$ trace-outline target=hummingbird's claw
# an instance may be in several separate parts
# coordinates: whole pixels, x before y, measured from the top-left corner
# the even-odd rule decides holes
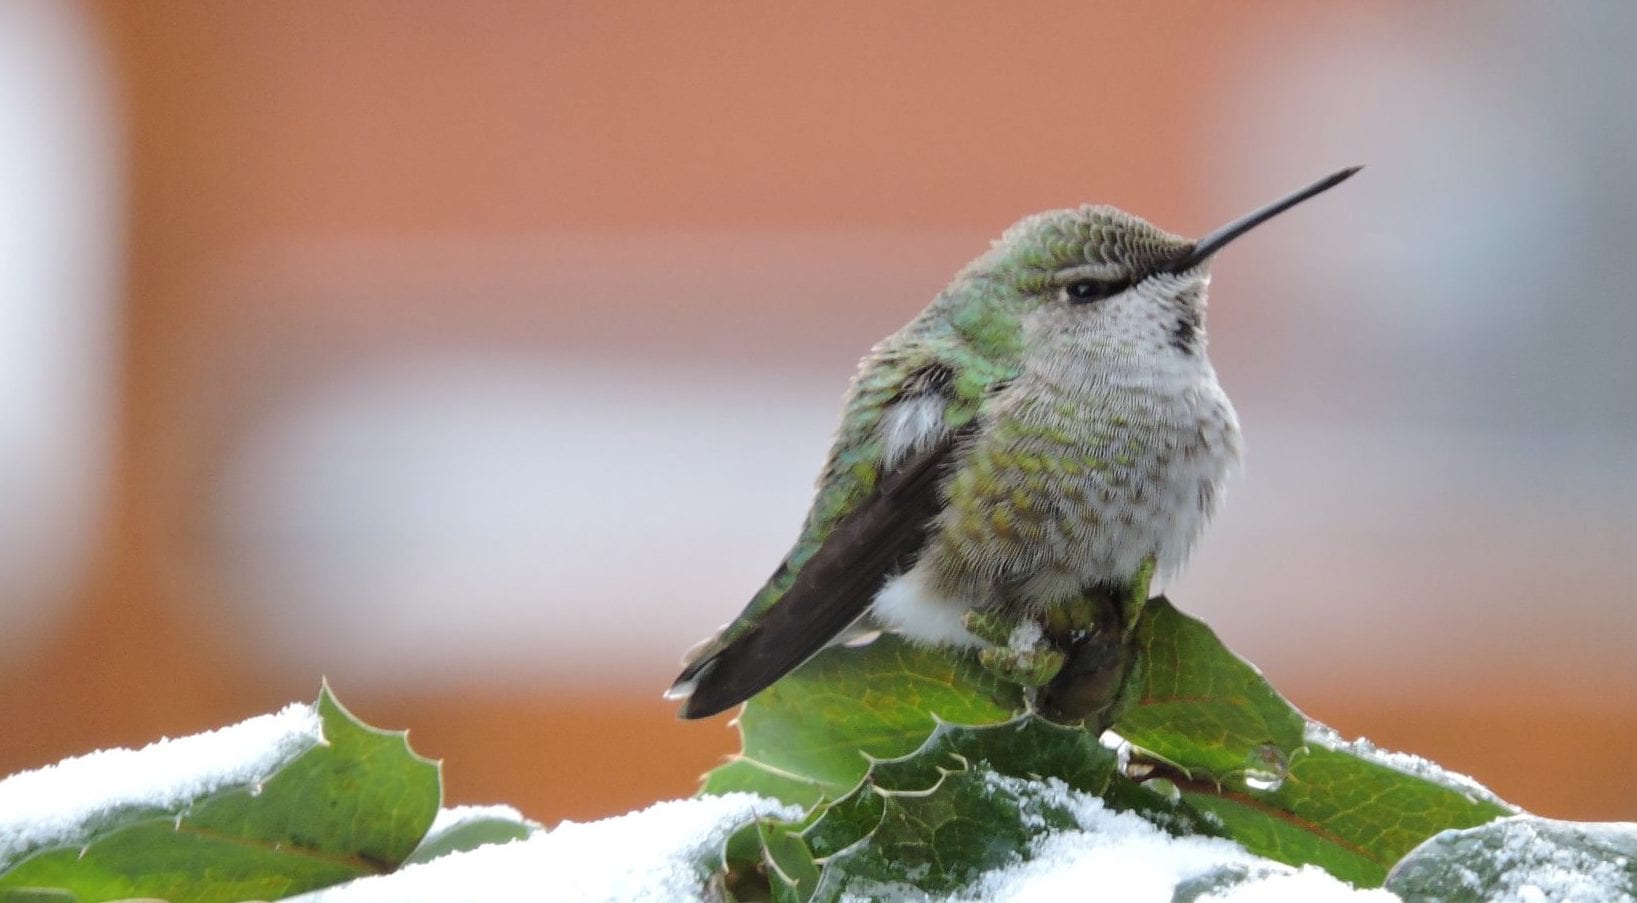
[[[962,622],[968,631],[991,644],[979,651],[979,660],[985,669],[1006,681],[1032,688],[1044,686],[1060,671],[1066,660],[1065,654],[1034,621],[991,611],[972,610],[963,615]]]
[[[980,639],[994,646],[1007,646],[1019,624],[1018,617],[993,610],[970,609],[961,615],[962,626],[970,633]]]
[[[1046,685],[1060,672],[1066,661],[1065,654],[1045,641],[1036,646],[1026,649],[1015,649],[1009,646],[990,646],[979,651],[979,661],[987,670],[1006,681],[1026,687],[1037,688]]]

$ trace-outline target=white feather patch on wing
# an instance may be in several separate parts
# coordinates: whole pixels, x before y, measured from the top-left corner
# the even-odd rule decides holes
[[[970,608],[964,601],[943,596],[930,587],[921,569],[915,568],[905,574],[892,578],[875,596],[872,608],[873,617],[882,627],[916,642],[937,646],[979,647],[986,644],[967,631],[960,618]]]
[[[879,433],[883,446],[883,471],[890,471],[912,452],[930,443],[944,432],[943,411],[946,399],[934,394],[926,394],[907,399],[887,409],[879,425]]]

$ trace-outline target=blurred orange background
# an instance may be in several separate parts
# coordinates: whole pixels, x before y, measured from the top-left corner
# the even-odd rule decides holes
[[[1472,774],[1505,797],[1549,817],[1637,818],[1637,774],[1625,762],[1636,737],[1637,368],[1632,367],[1637,66],[1621,43],[1637,24],[1632,5],[1203,3],[468,4],[377,2],[91,4],[20,0],[0,15],[0,286],[0,747],[0,775],[92,749],[194,732],[314,696],[322,674],[366,721],[410,730],[418,750],[444,759],[449,802],[510,802],[542,821],[602,817],[682,794],[737,741],[722,722],[680,723],[659,696],[683,650],[740,608],[794,536],[852,364],[1021,214],[1084,202],[1113,203],[1195,235],[1344,164],[1369,164],[1363,176],[1237,245],[1215,268],[1211,351],[1247,430],[1249,462],[1174,599],[1206,620],[1312,717]]]

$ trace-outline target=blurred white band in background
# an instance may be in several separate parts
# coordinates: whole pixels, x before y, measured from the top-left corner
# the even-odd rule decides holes
[[[117,309],[123,259],[120,137],[105,53],[89,12],[79,4],[57,0],[11,0],[0,5],[0,661],[8,661],[36,642],[85,578],[101,511],[107,495],[115,404]]]

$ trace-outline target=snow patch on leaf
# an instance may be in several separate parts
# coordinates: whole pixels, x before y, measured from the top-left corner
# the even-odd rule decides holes
[[[176,739],[163,739],[140,749],[112,749],[87,754],[0,780],[0,869],[29,851],[82,842],[104,822],[135,810],[172,811],[224,788],[237,785],[257,785],[304,752],[324,742],[320,715],[311,704],[292,704],[277,713],[258,716],[219,730]]]
[[[412,903],[541,894],[543,898],[580,901],[703,901],[710,868],[704,865],[737,827],[754,818],[799,819],[801,809],[751,794],[735,793],[659,803],[639,812],[591,823],[564,822],[551,830],[513,843],[489,845],[402,869],[389,875],[367,878],[292,899],[308,903]]]
[[[1221,892],[1195,898],[1200,900],[1269,901],[1395,901],[1398,897],[1381,891],[1360,891],[1316,868],[1295,869],[1254,856],[1232,841],[1202,836],[1174,836],[1134,813],[1111,811],[1099,796],[1073,789],[1058,780],[1031,781],[991,774],[986,781],[998,791],[1016,796],[1024,821],[1045,825],[1045,813],[1068,813],[1076,828],[1044,832],[1031,842],[1025,861],[986,873],[947,900],[1025,901],[1061,899],[1115,899],[1127,901],[1171,901],[1185,882],[1220,871],[1244,875]]]
[[[1629,903],[1637,898],[1637,823],[1575,823],[1518,815],[1466,830],[1440,832],[1407,855],[1388,876],[1387,887],[1408,897],[1433,903],[1470,899],[1531,903],[1566,900],[1582,903]]]
[[[475,822],[492,820],[531,824],[516,808],[508,805],[467,805],[440,809],[427,833],[428,838]]]

